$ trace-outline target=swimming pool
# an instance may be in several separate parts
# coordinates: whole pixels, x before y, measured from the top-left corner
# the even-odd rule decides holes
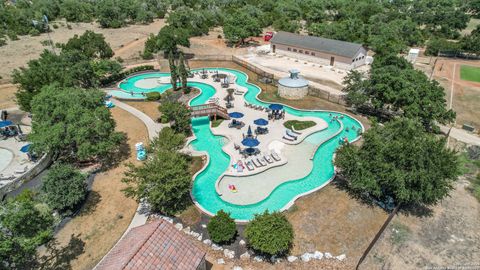
[[[192,191],[192,195],[198,206],[207,213],[214,214],[221,209],[230,213],[233,218],[239,221],[246,221],[252,219],[255,214],[266,210],[273,211],[279,211],[288,208],[296,198],[319,189],[330,181],[334,175],[334,168],[332,160],[335,151],[339,146],[339,138],[347,137],[350,142],[358,139],[359,135],[353,131],[347,131],[346,127],[352,128],[363,131],[363,126],[355,119],[342,113],[327,111],[314,111],[300,110],[285,105],[285,110],[290,114],[301,117],[318,117],[329,123],[329,128],[313,134],[304,139],[309,143],[320,145],[312,158],[313,164],[312,171],[305,177],[298,179],[293,179],[276,187],[268,197],[257,203],[249,205],[237,205],[226,202],[218,195],[215,189],[216,182],[228,168],[231,159],[222,149],[226,142],[225,138],[221,136],[215,136],[211,131],[208,117],[192,119],[192,128],[196,139],[190,143],[195,150],[206,152],[209,157],[208,164],[194,177]],[[236,76],[236,83],[248,89],[245,98],[247,102],[257,105],[268,106],[269,104],[258,99],[257,96],[261,91],[258,86],[248,83],[248,76],[244,73],[237,70],[222,68],[208,68],[204,70],[216,70],[230,73]],[[215,94],[215,89],[207,84],[193,82],[188,84],[197,87],[202,91],[200,95],[190,101],[190,105],[199,105],[204,103]],[[331,119],[335,116],[339,116],[338,121]],[[154,76],[163,73],[153,73]]]

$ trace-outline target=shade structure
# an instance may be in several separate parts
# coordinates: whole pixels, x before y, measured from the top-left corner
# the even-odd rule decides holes
[[[268,120],[261,118],[254,120],[254,124],[261,126],[269,125],[268,124]]]
[[[237,112],[231,112],[233,113],[229,113],[229,116],[232,118],[241,118],[245,115],[243,113]]]
[[[281,110],[283,109],[283,105],[279,104],[272,104],[268,106],[270,107],[269,108],[272,110]]]
[[[20,148],[20,150],[21,152],[26,153],[28,152],[31,145],[32,144],[27,144],[23,146]]]
[[[260,143],[256,138],[248,137],[244,139],[243,139],[241,143],[245,146],[250,147],[254,147],[259,145]]]
[[[6,121],[0,121],[0,128],[8,126],[13,125],[13,122],[8,120],[4,120]]]

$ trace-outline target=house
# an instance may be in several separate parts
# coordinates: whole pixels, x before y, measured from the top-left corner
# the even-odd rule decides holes
[[[107,270],[134,269],[138,270],[147,269],[158,269],[201,270],[206,270],[205,252],[193,244],[189,238],[167,221],[161,219],[138,227],[133,228],[117,242],[117,243],[109,252],[97,265],[94,269],[99,270]]]
[[[271,52],[284,55],[306,61],[317,63],[323,65],[328,65],[342,69],[349,70],[366,64],[367,54],[367,50],[360,44],[324,38],[312,36],[308,36],[281,31],[276,33],[270,41],[271,43]]]

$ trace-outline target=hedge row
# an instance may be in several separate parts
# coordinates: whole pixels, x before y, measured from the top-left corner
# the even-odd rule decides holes
[[[141,65],[143,66],[138,66],[117,74],[112,75],[104,78],[100,80],[101,86],[107,86],[113,83],[124,79],[130,75],[137,72],[150,70],[154,70],[154,66],[152,65]]]

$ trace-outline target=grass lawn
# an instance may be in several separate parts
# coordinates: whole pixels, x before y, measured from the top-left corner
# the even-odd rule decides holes
[[[462,64],[460,71],[460,76],[462,80],[472,81],[476,82],[480,82],[480,68],[471,66],[463,65]]]
[[[214,128],[218,127],[223,121],[223,119],[219,119],[215,120],[212,120],[211,123],[211,127]]]
[[[293,120],[289,120],[284,123],[284,126],[287,128],[292,129],[292,127],[296,130],[303,130],[314,126],[317,124],[313,121],[303,121]]]

